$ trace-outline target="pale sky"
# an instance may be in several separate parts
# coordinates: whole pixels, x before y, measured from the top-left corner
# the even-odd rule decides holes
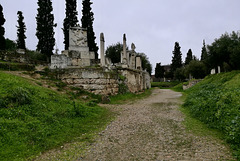
[[[105,36],[106,47],[121,41],[124,33],[127,35],[127,44],[130,48],[131,43],[135,43],[136,51],[145,53],[153,66],[153,72],[154,74],[155,65],[160,62],[164,65],[171,63],[172,56],[172,52],[174,48],[174,44],[177,40],[181,47],[183,61],[185,61],[187,51],[191,48],[195,56],[200,57],[203,39],[205,39],[206,44],[211,44],[216,39],[226,32],[240,31],[240,0],[93,0],[92,10],[94,14],[94,30],[96,37],[96,41],[99,47],[99,41],[100,33],[103,32]],[[13,40],[17,39],[16,29],[17,21],[17,11],[22,11],[27,28],[26,35],[27,36],[26,43],[27,48],[35,51],[38,40],[35,35],[36,28],[37,0],[0,0],[0,4],[3,6],[3,10],[6,21],[4,25],[5,29],[5,37]],[[65,16],[65,0],[52,0],[53,4],[55,20],[58,26],[55,29],[56,46],[60,51],[64,49],[63,40],[63,34],[62,29]],[[82,1],[78,0],[78,19],[81,20]]]

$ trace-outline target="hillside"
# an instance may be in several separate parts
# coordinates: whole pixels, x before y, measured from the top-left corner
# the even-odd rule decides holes
[[[105,125],[109,120],[109,111],[106,109],[98,106],[93,102],[87,103],[83,103],[83,101],[75,100],[74,98],[70,99],[66,94],[55,91],[33,83],[27,79],[13,75],[0,71],[0,151],[0,160],[24,160],[33,157],[41,152],[60,146],[67,142],[76,141],[79,137],[86,133],[89,134],[95,132]],[[92,140],[87,135],[87,140]]]
[[[240,71],[233,71],[228,73],[222,73],[214,75],[207,76],[204,80],[199,83],[186,91],[187,97],[183,106],[185,108],[189,110],[192,115],[208,125],[209,127],[217,129],[223,132],[225,138],[227,142],[231,144],[232,148],[235,150],[235,154],[239,160],[240,154]]]

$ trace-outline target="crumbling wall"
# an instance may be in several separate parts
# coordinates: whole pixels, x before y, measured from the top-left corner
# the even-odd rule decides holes
[[[125,77],[126,77],[126,84],[128,88],[129,92],[136,93],[143,90],[151,88],[150,80],[150,76],[147,72],[138,70],[134,70],[127,68],[123,68],[125,69],[119,69],[118,72]]]
[[[112,72],[107,72],[105,71],[101,68],[74,68],[70,69],[64,69],[59,76],[60,79],[67,84],[71,86],[80,88],[93,93],[95,94],[108,95],[114,95],[118,94],[118,82],[117,75]]]
[[[136,70],[126,69],[122,69],[107,70],[104,68],[98,67],[100,68],[94,67],[90,68],[84,67],[86,68],[78,68],[56,69],[51,71],[59,73],[58,74],[58,78],[62,80],[65,83],[71,86],[80,88],[87,91],[91,92],[95,94],[106,95],[114,95],[118,94],[121,87],[124,82],[126,86],[128,91],[134,93],[138,93],[136,92],[142,91],[149,88],[148,83],[144,81],[144,77],[145,79],[147,77],[145,72]],[[122,77],[124,77],[124,81],[123,82]],[[150,80],[149,83],[150,85]]]

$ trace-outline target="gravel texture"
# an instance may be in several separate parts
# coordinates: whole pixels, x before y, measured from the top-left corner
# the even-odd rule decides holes
[[[94,140],[92,144],[76,143],[67,144],[58,149],[45,153],[37,158],[36,160],[66,160],[101,161],[143,161],[151,160],[155,161],[180,160],[185,161],[228,160],[234,160],[231,155],[229,148],[224,145],[222,141],[211,137],[196,136],[186,131],[184,126],[182,123],[184,120],[184,115],[179,110],[180,103],[182,103],[179,98],[182,94],[166,89],[154,89],[152,95],[147,98],[122,105],[103,105],[117,113],[116,119],[109,124],[105,130],[98,134],[98,137]]]
[[[101,133],[99,138],[89,151],[85,157],[80,160],[82,160],[115,161],[124,160],[186,160],[190,161],[197,160],[233,160],[228,148],[223,145],[220,140],[215,140],[205,137],[194,136],[186,131],[182,123],[184,116],[178,109],[181,102],[179,98],[182,94],[166,89],[154,89],[152,95],[145,99],[127,104],[123,105],[112,106],[112,109],[119,112],[118,117]]]

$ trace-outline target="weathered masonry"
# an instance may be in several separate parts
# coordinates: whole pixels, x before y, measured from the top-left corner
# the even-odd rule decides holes
[[[54,71],[58,71],[60,79],[67,84],[72,86],[81,88],[88,91],[96,94],[107,95],[114,95],[125,90],[135,93],[149,88],[151,87],[150,80],[150,76],[147,72],[142,70],[141,59],[136,53],[134,44],[131,45],[131,50],[127,52],[126,45],[126,36],[124,33],[123,40],[123,45],[124,47],[121,56],[121,62],[117,64],[112,64],[110,59],[105,56],[105,42],[103,33],[101,33],[100,38],[100,51],[101,59],[96,61],[94,52],[89,51],[89,48],[87,42],[87,32],[85,29],[78,27],[74,27],[70,29],[69,36],[69,50],[65,50],[59,55],[53,55],[51,58],[51,62],[50,69]]]

